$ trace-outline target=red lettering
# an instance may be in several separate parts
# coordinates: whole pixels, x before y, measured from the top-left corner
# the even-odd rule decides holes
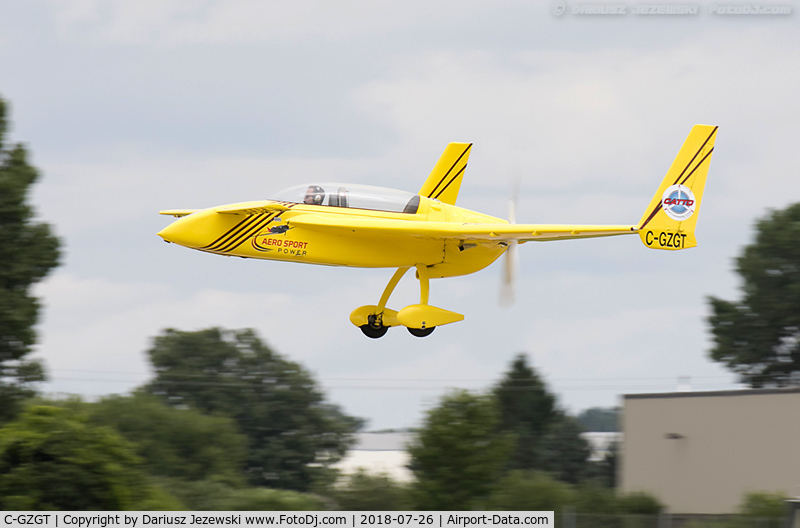
[[[694,200],[685,199],[681,199],[675,198],[676,199],[667,198],[663,200],[665,205],[674,205],[690,207],[694,204]]]
[[[283,247],[290,248],[305,249],[308,243],[302,241],[285,239],[283,242]]]

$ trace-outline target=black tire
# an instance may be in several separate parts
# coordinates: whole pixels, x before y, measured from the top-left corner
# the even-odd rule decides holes
[[[360,326],[360,328],[363,334],[370,338],[375,339],[382,337],[386,334],[389,328],[388,326],[374,326],[367,324]]]
[[[408,330],[413,336],[422,338],[427,336],[431,334],[434,330],[435,326],[434,327],[424,328],[420,329],[416,328],[407,327]]]

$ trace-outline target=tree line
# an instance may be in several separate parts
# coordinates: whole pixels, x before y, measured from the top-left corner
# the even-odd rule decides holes
[[[302,366],[272,351],[252,330],[209,329],[191,332],[168,329],[155,338],[148,353],[156,378],[128,395],[111,395],[94,402],[32,398],[23,403],[20,414],[0,428],[0,508],[21,510],[230,509],[372,509],[464,510],[469,509],[531,509],[530,500],[556,500],[572,503],[587,495],[601,498],[605,508],[657,511],[660,505],[651,497],[618,498],[612,490],[614,467],[611,458],[595,463],[588,461],[590,450],[576,421],[557,408],[556,399],[521,354],[501,381],[487,394],[456,391],[446,395],[427,415],[409,450],[415,480],[407,485],[363,472],[342,477],[333,467],[346,453],[363,422],[326,401],[314,380]]]

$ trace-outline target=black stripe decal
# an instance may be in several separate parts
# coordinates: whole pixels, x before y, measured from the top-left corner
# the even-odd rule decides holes
[[[464,166],[450,181],[438,192],[434,198],[438,199],[441,194],[448,188],[450,184],[463,174],[467,166],[466,163]]]
[[[714,127],[714,128],[708,137],[701,146],[695,154],[687,165],[680,174],[673,184],[677,184],[683,176],[687,169],[691,166],[694,161],[711,138],[715,133],[718,127]]]
[[[233,226],[229,230],[219,237],[213,242],[202,248],[203,249],[207,249],[219,243],[228,236],[235,230],[241,226],[245,222],[250,218],[246,217],[238,223]]]
[[[245,229],[260,217],[262,213],[248,215],[242,220],[236,224],[214,241],[201,249],[215,251],[221,246],[225,245],[244,229]],[[276,202],[290,209],[298,203],[282,202]],[[280,212],[274,214],[279,216]]]
[[[246,231],[224,246],[217,249],[217,251],[226,252],[234,249],[247,239],[256,234],[273,219],[277,215],[274,213],[268,215]]]
[[[470,143],[445,174],[442,178],[437,184],[427,197],[431,199],[441,184],[445,181],[455,167],[469,150],[473,144]]]
[[[713,152],[714,148],[712,146],[712,148],[700,161],[694,169],[688,174],[684,180],[680,182],[682,186],[703,163]]]
[[[222,240],[219,240],[203,249],[208,249],[215,250],[219,248],[219,246],[224,245],[244,230],[257,221],[260,215],[250,215],[244,220],[232,228],[234,229],[228,231]]]

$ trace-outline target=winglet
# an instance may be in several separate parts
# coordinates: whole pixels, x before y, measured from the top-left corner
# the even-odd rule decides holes
[[[694,233],[715,141],[718,127],[705,125],[695,125],[683,145],[641,219],[638,228],[642,242],[649,248],[668,250],[686,249],[697,245]]]
[[[472,143],[449,143],[419,192],[419,195],[438,200],[444,203],[454,205],[456,201],[471,149]]]

